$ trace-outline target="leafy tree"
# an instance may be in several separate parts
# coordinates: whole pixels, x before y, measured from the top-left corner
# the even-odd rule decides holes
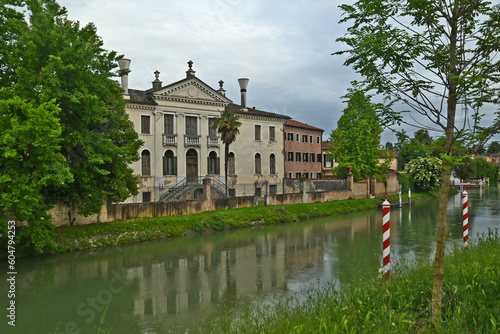
[[[492,141],[488,147],[487,151],[486,149],[486,154],[489,155],[497,153],[500,153],[500,143],[497,141]]]
[[[70,174],[64,182],[49,182],[39,189],[44,208],[58,202],[77,206],[81,214],[86,215],[99,212],[105,200],[120,201],[137,192],[137,178],[129,166],[131,162],[138,160],[137,152],[141,144],[125,111],[121,90],[111,78],[115,76],[117,53],[103,50],[103,43],[92,23],[80,28],[79,23],[68,20],[66,9],[59,6],[55,0],[6,0],[9,9],[0,10],[0,20],[8,25],[1,28],[8,37],[0,37],[10,43],[1,48],[0,63],[6,74],[1,76],[4,96],[6,91],[26,106],[16,108],[23,122],[31,110],[37,110],[43,106],[50,106],[53,133],[60,131],[56,140],[49,141],[50,148],[43,152],[43,160],[53,156],[57,166],[64,170],[68,168]],[[34,153],[38,149],[28,145],[23,163],[39,166]],[[3,208],[18,220],[23,220],[22,216]],[[27,196],[16,199],[23,203],[30,200]],[[4,187],[2,195],[10,196],[9,189]],[[36,138],[42,134],[33,132],[32,136]],[[7,174],[14,174],[14,170],[7,170]]]
[[[418,157],[427,157],[432,155],[432,151],[431,146],[433,144],[433,140],[430,136],[427,130],[420,129],[414,133],[414,138],[407,137],[400,145],[398,162],[398,168],[403,171],[405,167],[408,162]]]
[[[470,179],[476,175],[476,171],[474,162],[472,161],[474,160],[469,157],[465,157],[460,164],[456,165],[453,169],[453,171],[456,177],[460,179]]]
[[[442,179],[439,198],[440,204],[432,299],[432,326],[441,325],[442,288],[444,273],[444,258],[447,218],[447,204],[451,169],[458,161],[456,147],[461,141],[463,147],[481,147],[500,127],[498,116],[485,127],[479,126],[482,118],[481,109],[486,104],[495,102],[499,95],[500,61],[495,57],[500,50],[500,8],[484,0],[467,1],[457,0],[358,0],[352,5],[340,5],[345,15],[341,22],[353,21],[346,35],[336,40],[347,44],[347,49],[333,53],[339,55],[348,55],[344,65],[350,66],[363,77],[363,84],[390,99],[393,103],[401,102],[417,115],[403,118],[400,112],[385,112],[384,119],[392,119],[393,125],[404,123],[421,126],[425,121],[435,129],[444,131],[445,141],[438,151],[442,158]],[[457,119],[457,105],[461,101],[467,107],[463,118]]]
[[[218,132],[221,136],[221,140],[225,146],[225,185],[226,197],[228,193],[227,179],[228,181],[228,166],[229,150],[230,144],[236,140],[236,137],[239,133],[239,128],[242,124],[239,120],[236,110],[227,108],[220,112],[220,116],[215,124]]]
[[[407,164],[404,171],[411,175],[413,183],[417,190],[425,191],[435,189],[439,187],[441,180],[440,178],[441,174],[441,160],[435,157],[419,157],[412,160]]]
[[[385,174],[391,162],[391,158],[387,156],[386,152],[381,150],[380,145],[381,134],[383,130],[379,123],[376,108],[381,106],[371,103],[370,98],[362,91],[354,89],[347,94],[347,106],[343,111],[342,115],[338,121],[336,129],[332,131],[329,139],[333,149],[327,153],[333,159],[337,159],[340,164],[333,171],[339,177],[345,177],[347,172],[347,166],[350,165],[354,176],[354,180],[360,180],[367,176],[375,176],[380,179],[385,180]],[[387,157],[386,161],[380,165],[378,158]]]
[[[64,157],[60,152],[60,145],[62,128],[56,115],[60,111],[54,100],[38,105],[33,102],[29,102],[17,97],[7,97],[8,91],[2,88],[0,100],[0,200],[2,212],[8,215],[3,217],[2,230],[5,230],[7,216],[20,221],[29,221],[30,229],[23,229],[19,233],[25,240],[27,247],[37,253],[41,253],[55,245],[51,236],[52,228],[47,211],[51,207],[44,195],[51,186],[73,181]]]

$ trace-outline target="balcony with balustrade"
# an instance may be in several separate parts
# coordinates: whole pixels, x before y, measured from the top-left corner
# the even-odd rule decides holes
[[[220,139],[219,137],[207,136],[207,144],[209,148],[212,147],[220,147]]]
[[[185,146],[196,146],[200,147],[201,145],[201,136],[197,135],[185,135],[184,137],[185,141],[184,142]]]
[[[163,146],[177,146],[177,135],[175,134],[163,134]]]

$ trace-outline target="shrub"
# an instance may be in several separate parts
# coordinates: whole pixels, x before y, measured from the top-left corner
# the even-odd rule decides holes
[[[440,159],[435,157],[419,157],[412,160],[407,164],[404,171],[411,175],[415,188],[423,191],[430,190],[438,188],[440,184],[440,180],[441,170],[442,163]]]

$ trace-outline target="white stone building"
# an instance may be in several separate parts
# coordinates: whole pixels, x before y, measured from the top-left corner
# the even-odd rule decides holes
[[[164,86],[159,79],[159,71],[155,72],[156,79],[152,83],[152,88],[145,90],[128,89],[128,74],[122,76],[122,86],[126,103],[126,110],[140,138],[144,143],[139,152],[140,160],[131,165],[139,178],[140,195],[129,198],[126,202],[142,202],[183,199],[198,199],[203,194],[201,185],[204,178],[210,178],[213,186],[212,195],[223,195],[226,181],[224,175],[224,146],[216,130],[213,126],[221,111],[228,107],[236,109],[241,121],[240,133],[230,147],[228,188],[230,196],[251,195],[263,195],[269,193],[281,193],[280,185],[284,176],[283,125],[289,117],[282,115],[246,108],[246,87],[241,89],[242,105],[236,105],[226,96],[222,81],[219,82],[220,88],[215,90],[197,77],[192,67],[193,63],[188,61],[189,68],[186,72],[186,78]],[[122,59],[119,68],[128,72],[130,60]],[[249,80],[242,80],[242,85],[246,85]]]

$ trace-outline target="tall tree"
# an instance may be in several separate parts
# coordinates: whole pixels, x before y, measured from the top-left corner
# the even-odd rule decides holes
[[[368,96],[361,90],[351,89],[345,97],[348,98],[347,103],[347,107],[343,110],[342,115],[338,121],[336,129],[331,132],[330,141],[332,148],[328,153],[333,159],[336,159],[341,164],[332,171],[339,177],[345,177],[347,166],[351,166],[355,180],[360,180],[367,176],[375,176],[380,179],[385,180],[385,174],[392,158],[387,159],[384,163],[380,164],[379,159],[386,155],[385,151],[381,150],[380,139],[383,130],[379,123],[376,108],[381,106],[373,104]]]
[[[402,102],[421,118],[403,117],[398,113],[385,113],[385,117],[399,123],[414,120],[420,128],[423,122],[445,133],[445,143],[440,149],[442,160],[442,173],[439,200],[439,212],[432,299],[432,326],[438,326],[441,322],[441,309],[447,215],[447,203],[451,170],[457,161],[455,147],[460,141],[465,142],[462,147],[479,147],[500,129],[498,116],[485,127],[478,126],[483,116],[480,109],[486,104],[498,102],[500,75],[500,62],[496,56],[500,49],[500,9],[488,1],[480,0],[467,1],[461,0],[358,0],[352,5],[340,5],[345,15],[341,22],[353,21],[345,36],[336,40],[347,45],[347,49],[333,53],[339,55],[348,55],[345,65],[350,66],[362,76],[367,89],[372,89],[394,101]],[[462,102],[465,107],[463,115],[457,115],[457,104]]]
[[[99,212],[105,200],[121,201],[137,191],[137,178],[129,166],[131,162],[138,160],[138,150],[141,144],[125,111],[120,87],[115,83],[117,54],[103,49],[103,43],[92,23],[80,28],[80,23],[68,20],[66,9],[59,6],[55,0],[4,0],[10,10],[2,9],[0,13],[1,21],[9,24],[1,29],[8,34],[9,44],[1,48],[0,65],[8,73],[0,78],[6,90],[30,107],[16,108],[22,120],[27,116],[26,111],[53,103],[52,116],[58,121],[53,123],[53,131],[61,130],[58,138],[51,147],[51,152],[46,151],[47,157],[56,153],[64,157],[62,167],[69,168],[70,176],[65,182],[53,182],[45,185],[41,191],[44,202],[48,205],[61,202],[76,206],[81,214],[86,215]],[[25,157],[36,165],[35,158],[28,148]],[[34,138],[43,134],[34,132]],[[25,197],[18,201],[27,201]]]
[[[239,120],[236,110],[227,108],[220,112],[220,116],[215,124],[218,132],[221,136],[221,140],[224,145],[225,155],[225,187],[226,197],[228,194],[228,166],[229,150],[230,144],[236,140],[236,137],[239,133],[239,128],[242,124]]]

